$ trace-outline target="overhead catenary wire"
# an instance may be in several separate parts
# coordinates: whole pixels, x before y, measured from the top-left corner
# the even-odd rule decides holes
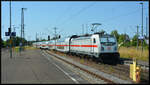
[[[124,14],[110,18],[107,19],[103,21],[104,23],[104,21],[107,22],[115,20],[121,17],[126,16],[139,12],[139,8],[138,10],[126,13],[127,14]],[[149,8],[145,8],[143,9],[147,9]]]
[[[65,20],[67,21],[62,22],[61,25],[63,25],[67,23],[73,19],[74,18],[78,16],[80,15],[78,14],[80,14],[84,11],[90,7],[94,5],[95,2],[83,8],[76,13],[71,16],[67,19]],[[121,17],[129,15],[137,12],[139,10],[135,10],[137,11],[127,13],[127,14],[120,15],[115,17],[113,17],[107,20],[109,21],[117,19]],[[57,20],[55,21],[59,21],[61,20]],[[60,19],[59,17],[58,19]],[[106,21],[105,19],[104,21]],[[67,9],[68,9],[68,8],[67,7]]]
[[[65,11],[59,15],[61,16],[58,16],[55,20],[55,24],[54,22],[55,26],[59,25],[57,24],[62,20],[66,13],[69,13],[68,9],[69,10],[73,9],[71,8],[73,7],[69,6],[65,9],[67,10],[63,10]],[[52,35],[56,35],[48,29],[49,27],[44,28],[48,31],[48,35],[50,33],[52,33]],[[63,15],[62,16],[62,14],[63,14]]]
[[[77,12],[78,12],[72,15],[76,15],[76,16],[71,16],[66,20],[66,22],[63,22],[61,23],[63,25],[69,23],[69,21],[71,21],[74,18],[80,15],[79,14],[81,14],[82,12],[86,10],[88,6],[90,6],[91,4],[83,8],[81,8],[82,9]],[[108,21],[111,21],[119,18],[124,16],[127,16],[138,12],[139,10],[133,11],[133,12],[130,12],[125,14],[121,14],[122,15],[116,16],[109,19],[108,17]],[[56,21],[59,21],[59,20],[56,20]],[[107,21],[107,20],[104,20],[104,21]],[[59,19],[60,17],[58,18]],[[82,11],[82,10],[84,10]],[[80,13],[78,14],[78,13]],[[76,14],[77,14],[77,15]],[[65,19],[65,18],[64,18]]]
[[[73,19],[74,18],[78,16],[87,9],[93,6],[96,2],[94,2],[85,7],[79,10],[78,12],[71,16],[59,25],[61,25],[61,26],[67,23]]]
[[[72,6],[68,6],[65,11],[64,9],[64,12],[59,14],[61,15],[57,17],[55,21],[56,27],[57,25],[57,24],[65,18],[66,14],[70,14],[69,13],[72,8]]]
[[[124,14],[117,16],[109,18],[103,21],[111,21],[117,19],[121,17],[126,16],[139,12],[139,9],[135,10],[137,11],[134,11]],[[143,8],[146,9],[148,8]]]
[[[95,2],[93,3],[92,3],[89,5],[83,8],[76,13],[69,17],[66,21],[68,21],[72,19],[76,16],[78,15],[89,7],[93,6]],[[65,21],[60,24],[63,24],[63,26],[66,22]],[[70,7],[69,6],[69,8],[70,8]],[[67,11],[67,10],[66,9],[66,11]],[[59,17],[59,19],[60,19],[60,18]],[[58,22],[57,21],[57,23],[58,23]]]
[[[89,5],[83,8],[73,15],[69,17],[66,21],[62,22],[61,25],[63,25],[67,23],[68,20],[68,22],[76,16],[77,16],[82,12],[95,4],[95,3],[96,2],[92,3]],[[59,19],[61,18],[57,18]],[[61,20],[57,20],[59,21]]]

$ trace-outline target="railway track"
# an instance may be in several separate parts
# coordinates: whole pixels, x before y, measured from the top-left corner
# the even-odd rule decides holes
[[[98,64],[93,61],[89,59],[90,60],[85,59],[84,62],[85,63],[82,63],[82,64],[92,67],[101,71],[112,75],[125,80],[131,81],[131,79],[129,77],[130,73],[130,69],[128,65],[124,65],[123,63],[123,65],[121,64],[115,65],[117,66],[110,65],[99,63]],[[144,83],[147,82],[145,83],[149,82],[148,77],[150,76],[146,75],[150,72],[149,71],[144,69],[141,74],[142,78],[141,77],[142,81],[141,83]],[[54,52],[57,54],[62,56],[66,56],[72,58],[76,61],[81,63],[80,60],[83,58],[79,57],[70,55],[67,55],[63,53],[59,52]]]
[[[95,73],[89,71],[78,66],[74,64],[63,59],[58,57],[57,56],[52,54],[47,51],[46,52],[51,55],[52,55],[61,60],[77,68],[79,68],[79,69],[84,71],[92,75],[105,81],[106,82],[110,83],[111,84],[116,84],[114,82],[105,78],[95,74]]]
[[[109,79],[99,75],[96,73],[90,71],[79,66],[73,63],[59,57],[53,54],[48,51],[44,51],[47,53],[54,56],[59,59],[77,68],[89,74],[94,76],[95,77],[100,79],[110,84],[117,84],[117,83]],[[131,82],[130,81],[130,83],[131,83]],[[132,81],[132,83],[133,83],[133,82]]]
[[[81,64],[83,64],[97,69],[106,73],[114,74],[114,72],[115,70],[115,73],[120,74],[124,73],[126,76],[129,76],[129,66],[124,65],[120,65],[120,64],[116,66],[106,64],[100,63],[97,64],[97,63],[89,59],[90,60],[85,59],[84,61],[85,62]],[[78,62],[79,61],[83,58],[77,57],[79,56],[75,56],[69,55],[70,56],[66,55],[63,55],[63,53],[57,52],[55,53],[63,56],[67,56],[71,58],[75,58],[73,59]],[[121,76],[116,76],[118,77],[122,76],[120,75]],[[125,78],[128,79],[128,78],[129,77]]]
[[[149,63],[145,62],[144,62],[137,60],[137,65],[138,65],[143,69],[149,70]],[[127,59],[121,58],[121,62],[122,60],[124,65],[129,65],[133,63],[133,60],[131,59]]]

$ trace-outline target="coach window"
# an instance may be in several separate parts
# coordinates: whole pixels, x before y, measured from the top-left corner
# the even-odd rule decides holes
[[[93,43],[96,43],[95,37],[93,40]]]

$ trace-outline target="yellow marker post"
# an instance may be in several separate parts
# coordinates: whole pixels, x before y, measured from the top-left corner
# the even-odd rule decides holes
[[[135,78],[137,77],[135,77],[136,67],[136,61],[137,60],[133,59],[133,64],[130,64],[130,77],[133,81],[137,81],[136,80]]]
[[[136,66],[136,59],[133,59],[133,64],[130,64],[130,77],[134,82],[139,83],[140,81],[140,72],[141,70],[139,66]]]
[[[133,59],[133,81],[136,81],[136,59]]]

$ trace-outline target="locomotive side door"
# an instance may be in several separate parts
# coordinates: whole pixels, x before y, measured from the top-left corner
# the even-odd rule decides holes
[[[94,37],[92,37],[92,53],[94,54],[95,53],[95,49],[94,45],[96,45],[96,38]]]
[[[99,51],[99,48],[98,50],[99,44],[99,35],[94,35],[91,37],[92,41],[92,54],[96,57],[98,57],[99,53],[98,55]]]

